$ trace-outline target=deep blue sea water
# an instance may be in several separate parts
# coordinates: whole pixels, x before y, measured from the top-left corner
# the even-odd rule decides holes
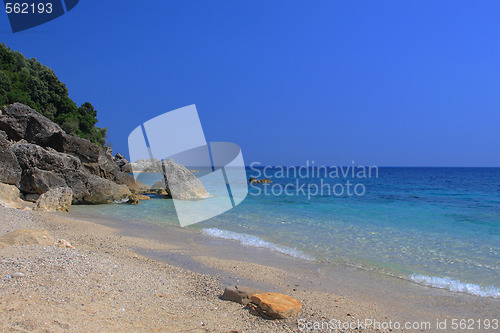
[[[352,175],[352,170],[344,168],[335,178],[335,169],[302,168],[300,175],[296,169],[285,170],[279,167],[265,168],[247,168],[248,177],[269,177],[273,184],[251,184],[246,200],[230,211],[209,220],[189,227],[214,237],[233,239],[247,246],[258,246],[305,259],[346,263],[412,280],[419,283],[482,296],[500,298],[500,168],[384,168],[372,169],[371,178],[365,168],[364,178],[358,167]],[[170,200],[148,200],[137,206],[125,205],[106,205],[83,208],[111,216],[131,218],[172,225],[177,223],[174,206]],[[142,174],[142,181],[152,183],[158,175]],[[347,194],[348,186],[352,195]]]

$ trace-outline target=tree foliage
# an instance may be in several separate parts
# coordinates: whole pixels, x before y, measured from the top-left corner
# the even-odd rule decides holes
[[[28,105],[59,125],[69,134],[78,136],[99,144],[104,145],[107,132],[107,128],[100,128],[96,126],[97,120],[97,112],[90,102],[86,102],[79,107],[69,98],[67,86],[58,79],[53,70],[39,62],[35,58],[29,59],[25,58],[20,52],[14,51],[0,43],[0,106],[18,102]]]

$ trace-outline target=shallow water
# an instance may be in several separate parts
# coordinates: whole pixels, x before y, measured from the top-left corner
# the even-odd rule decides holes
[[[232,239],[246,246],[262,247],[304,259],[340,262],[382,272],[436,287],[482,296],[500,298],[500,168],[378,168],[378,178],[374,171],[371,178],[349,171],[346,176],[333,177],[335,169],[303,169],[301,174],[288,174],[279,168],[267,168],[264,176],[264,168],[247,168],[248,177],[270,177],[274,184],[252,184],[244,202],[224,214],[190,227],[213,237]],[[72,211],[101,213],[111,217],[128,218],[169,225],[178,224],[173,203],[169,200],[147,200],[136,206],[127,205],[75,206]],[[348,180],[351,184],[351,191],[357,183],[358,194],[364,189],[364,195],[346,194]],[[152,184],[159,175],[142,174],[141,181]],[[339,196],[341,187],[345,192]]]

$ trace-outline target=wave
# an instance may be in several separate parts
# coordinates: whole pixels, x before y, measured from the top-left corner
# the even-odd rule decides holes
[[[313,261],[315,259],[310,256],[294,248],[286,247],[275,244],[264,240],[258,237],[242,233],[238,233],[220,229],[216,228],[206,228],[202,229],[202,233],[212,237],[238,241],[242,245],[268,249],[277,252],[288,255],[292,257]]]
[[[484,297],[500,298],[500,289],[493,286],[487,287],[483,287],[479,285],[471,283],[464,283],[459,280],[448,277],[443,277],[428,276],[416,274],[412,274],[409,278],[413,281],[420,284],[437,288],[445,289],[449,290],[453,292],[459,292]]]

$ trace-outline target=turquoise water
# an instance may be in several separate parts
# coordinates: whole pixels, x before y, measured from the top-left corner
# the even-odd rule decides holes
[[[281,168],[268,168],[263,176],[264,168],[247,168],[248,177],[269,177],[274,184],[253,184],[245,201],[233,209],[221,215],[190,227],[211,236],[236,240],[247,246],[259,246],[309,260],[341,262],[379,271],[436,287],[483,296],[500,298],[500,168],[380,168],[369,177],[359,173],[335,176],[334,169],[321,170],[312,168],[302,169],[302,174],[285,173]],[[88,209],[112,216],[139,219],[161,224],[177,224],[175,210],[172,201],[159,199],[142,202],[139,206],[121,205],[109,205],[78,209]],[[143,181],[152,183],[157,175],[141,175]],[[351,195],[346,194],[348,180],[351,184]],[[353,192],[355,184],[362,184],[357,187],[357,194]],[[344,194],[339,193],[343,186]],[[286,185],[287,193],[283,192]]]

